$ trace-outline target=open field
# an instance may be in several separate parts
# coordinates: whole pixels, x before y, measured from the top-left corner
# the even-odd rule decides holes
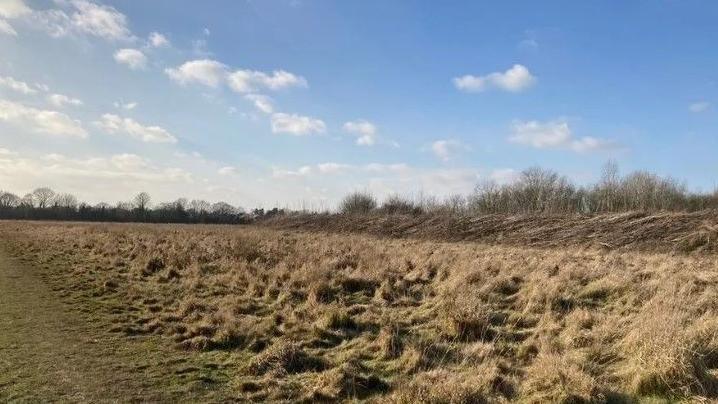
[[[13,310],[0,310],[4,330],[0,342],[0,397],[36,400],[58,399],[95,401],[101,398],[170,401],[183,397],[190,400],[325,401],[361,399],[401,403],[426,402],[619,402],[718,399],[718,272],[712,216],[695,214],[670,223],[667,216],[618,216],[595,219],[594,223],[615,224],[625,235],[579,232],[569,241],[570,228],[548,218],[534,226],[518,219],[486,240],[439,242],[419,234],[380,232],[341,226],[316,225],[313,232],[300,231],[312,223],[281,224],[291,230],[254,226],[145,225],[0,222],[0,247],[7,258],[0,267],[15,267],[13,291],[40,282],[30,294],[3,292],[2,303]],[[64,384],[50,377],[71,365]],[[58,302],[31,306],[40,297]],[[498,216],[484,225],[500,229]],[[378,234],[419,238],[378,238]],[[51,318],[68,319],[59,326]],[[586,233],[598,235],[585,242]],[[98,389],[105,382],[114,388]],[[57,343],[47,345],[45,335]],[[360,230],[374,235],[349,233]]]

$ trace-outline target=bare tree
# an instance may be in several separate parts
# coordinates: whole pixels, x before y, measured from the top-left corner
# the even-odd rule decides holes
[[[0,191],[0,208],[4,208],[4,209],[16,207],[20,205],[21,199],[17,196],[9,192]]]
[[[54,199],[54,204],[58,207],[68,209],[76,209],[78,205],[78,200],[74,195],[67,193],[62,194],[58,194]]]
[[[56,193],[51,189],[46,187],[36,188],[32,193],[32,197],[36,208],[44,208],[49,207]]]
[[[196,200],[192,200],[189,204],[189,209],[195,214],[201,214],[209,212],[211,207],[210,203],[204,200],[200,200],[194,199]]]
[[[135,208],[142,212],[146,211],[149,207],[151,203],[151,199],[150,195],[146,192],[141,192],[135,196],[133,200],[133,205],[134,203]]]

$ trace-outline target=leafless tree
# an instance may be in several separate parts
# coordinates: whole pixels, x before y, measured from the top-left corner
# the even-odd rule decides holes
[[[52,189],[45,187],[35,189],[32,193],[32,197],[34,202],[34,206],[42,209],[50,206],[51,202],[55,195],[55,193]]]
[[[133,198],[133,203],[136,209],[142,212],[146,211],[149,207],[151,203],[151,199],[150,195],[146,192],[141,192]]]

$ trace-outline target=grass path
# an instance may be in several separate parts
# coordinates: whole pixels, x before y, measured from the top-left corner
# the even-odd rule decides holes
[[[80,314],[77,307],[62,301],[57,293],[43,277],[43,271],[20,261],[0,249],[0,402],[45,402],[49,401],[74,402],[107,402],[188,401],[200,399],[204,401],[223,401],[221,377],[216,375],[219,366],[202,357],[190,358],[184,353],[163,346],[156,336],[132,338],[107,332],[102,324],[93,324]]]

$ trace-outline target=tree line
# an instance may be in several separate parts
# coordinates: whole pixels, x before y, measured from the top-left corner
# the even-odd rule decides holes
[[[493,181],[481,182],[468,196],[456,195],[441,200],[422,196],[417,199],[405,198],[396,195],[388,197],[381,205],[369,192],[355,192],[348,195],[340,202],[339,212],[364,214],[370,212],[410,214],[433,212],[473,215],[490,214],[594,214],[636,211],[648,212],[667,211],[678,211],[687,212],[718,208],[718,189],[710,193],[690,192],[685,184],[669,177],[662,177],[646,171],[636,171],[621,177],[616,162],[609,162],[605,165],[598,183],[578,186],[556,172],[537,167],[530,168],[521,172],[516,180],[505,184],[498,184]]]
[[[621,177],[616,163],[610,162],[605,165],[598,183],[579,186],[557,172],[536,167],[523,170],[515,181],[503,184],[490,181],[480,182],[470,195],[455,195],[443,199],[427,196],[412,199],[394,195],[387,198],[380,204],[370,192],[353,192],[345,196],[338,205],[338,212],[345,214],[418,214],[429,213],[471,215],[494,214],[594,214],[636,211],[650,212],[665,211],[680,211],[687,212],[718,208],[718,190],[708,193],[690,192],[683,183],[669,177],[663,177],[644,171],[636,171]],[[47,187],[41,187],[22,197],[0,190],[0,219],[170,223],[197,223],[240,224],[287,213],[284,209],[255,209],[249,212],[225,202],[210,203],[204,200],[190,200],[183,198],[153,205],[149,193],[141,192],[130,201],[114,204],[101,203],[92,205],[80,201],[72,194],[58,193]]]
[[[58,193],[47,187],[41,187],[21,197],[10,192],[0,190],[0,219],[39,220],[55,220],[121,222],[178,223],[240,224],[249,222],[256,218],[270,216],[282,213],[279,209],[266,210],[257,208],[249,212],[225,202],[210,203],[204,200],[189,200],[182,198],[172,202],[164,202],[152,207],[152,200],[149,194],[145,192],[138,193],[130,202],[120,202],[114,205],[100,203],[93,205],[79,201],[74,195],[66,193]]]

